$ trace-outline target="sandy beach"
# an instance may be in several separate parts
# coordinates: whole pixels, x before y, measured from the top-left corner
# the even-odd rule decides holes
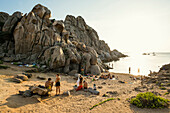
[[[88,92],[80,91],[72,91],[70,96],[55,96],[55,86],[52,92],[51,97],[44,97],[39,101],[32,97],[27,97],[25,98],[18,94],[19,90],[24,91],[34,84],[39,85],[44,85],[46,80],[41,80],[37,79],[37,76],[42,76],[46,78],[51,77],[54,82],[56,73],[48,72],[50,73],[32,73],[33,77],[28,80],[21,83],[15,83],[11,81],[12,77],[17,74],[22,73],[26,70],[30,70],[32,68],[22,67],[16,66],[9,63],[3,63],[11,67],[7,69],[0,69],[0,113],[7,113],[5,112],[14,113],[33,113],[31,112],[38,113],[48,113],[52,112],[59,113],[63,112],[80,113],[104,113],[102,112],[109,113],[151,113],[170,113],[170,108],[160,109],[144,109],[138,108],[130,104],[127,99],[134,96],[140,92],[135,91],[134,88],[140,86],[140,80],[132,80],[128,74],[113,73],[119,80],[111,80],[107,79],[107,80],[100,79],[97,81],[92,81],[92,78],[85,78],[91,88],[95,83],[99,92],[100,90],[100,95],[94,95]],[[61,94],[66,91],[71,90],[76,83],[75,77],[67,75],[61,74]],[[166,91],[165,90],[161,90],[154,85],[154,89],[149,89],[149,91],[154,91],[158,92],[165,98],[170,99],[170,95],[163,95]],[[92,106],[104,100],[109,98],[114,98],[114,100],[109,101],[103,104],[98,106],[91,110],[90,109]],[[120,80],[126,82],[124,83],[117,82]],[[109,97],[103,97],[103,94],[105,94]],[[97,87],[103,87],[100,89]],[[151,86],[147,86],[148,88]],[[108,73],[103,73],[106,74]]]

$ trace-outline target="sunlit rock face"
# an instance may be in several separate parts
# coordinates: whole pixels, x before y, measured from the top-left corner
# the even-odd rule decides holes
[[[16,12],[11,16],[5,13],[0,13],[0,22],[4,24],[1,25],[0,39],[2,43],[1,43],[0,47],[1,59],[7,61],[18,61],[27,62],[32,63],[30,62],[35,62],[41,65],[46,65],[47,68],[54,71],[68,73],[76,73],[83,69],[85,73],[100,74],[106,66],[102,61],[106,62],[114,60],[118,60],[121,57],[125,57],[121,53],[116,50],[111,51],[109,47],[103,40],[99,40],[98,34],[94,29],[87,25],[84,19],[80,15],[76,18],[70,15],[66,16],[65,20],[63,22],[62,20],[58,21],[54,19],[50,19],[51,15],[51,11],[46,7],[41,5],[42,4],[38,4],[28,13],[23,16],[21,12]],[[7,39],[5,33],[10,34]]]
[[[114,50],[115,51],[111,51],[109,47],[105,41],[101,40],[99,40],[99,37],[97,33],[94,29],[87,25],[84,19],[80,16],[79,15],[76,19],[75,17],[71,15],[67,15],[64,22],[65,26],[65,29],[70,32],[70,36],[72,39],[73,40],[77,40],[81,42],[85,43],[85,45],[93,47],[95,49],[102,61],[107,62],[115,60],[117,60],[122,57],[125,57],[125,55],[123,55],[123,54],[119,52]]]

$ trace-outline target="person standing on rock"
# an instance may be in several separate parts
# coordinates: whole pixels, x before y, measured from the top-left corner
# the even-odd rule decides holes
[[[57,97],[60,93],[60,81],[61,79],[59,74],[57,74],[56,76],[56,80],[55,83],[56,81],[55,87],[56,85],[56,95]],[[58,94],[58,92],[59,92],[59,93]]]

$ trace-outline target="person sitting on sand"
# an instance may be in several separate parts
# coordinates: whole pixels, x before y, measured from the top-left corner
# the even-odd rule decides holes
[[[104,75],[104,79],[108,79],[109,78],[108,75]]]
[[[88,87],[88,85],[86,81],[85,80],[83,81],[84,85],[84,89],[87,89]]]
[[[80,75],[80,80],[79,85],[76,90],[77,91],[81,90],[83,87],[82,85],[83,79]]]
[[[48,82],[47,80],[45,84],[45,88],[46,88],[51,91],[52,91],[53,83],[51,80],[51,78],[48,78]]]
[[[102,80],[104,77],[103,73],[100,77]]]
[[[110,72],[107,76],[109,79],[111,75],[110,76]]]
[[[56,85],[55,83],[56,89],[56,96],[58,96],[60,93],[60,81],[61,79],[59,74],[57,74],[56,77],[56,82],[55,80]],[[59,91],[59,94],[58,93]]]
[[[103,75],[103,73],[100,77],[101,79],[105,79],[109,78],[108,75]]]

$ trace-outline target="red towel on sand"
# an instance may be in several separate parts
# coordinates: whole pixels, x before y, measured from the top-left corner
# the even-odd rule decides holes
[[[80,86],[77,86],[79,87],[75,90],[77,91],[81,90],[83,87],[81,84]]]

